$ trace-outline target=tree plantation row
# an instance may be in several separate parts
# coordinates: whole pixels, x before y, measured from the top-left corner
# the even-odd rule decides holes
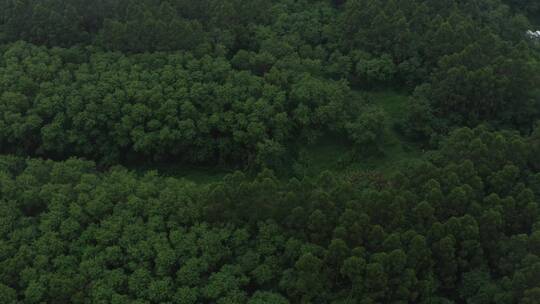
[[[353,98],[347,78],[332,79],[333,59],[304,58],[300,53],[292,53],[279,58],[240,51],[230,61],[224,56],[208,55],[198,58],[190,53],[160,53],[133,55],[78,48],[46,48],[20,42],[6,46],[0,62],[0,143],[2,152],[62,159],[72,156],[86,157],[107,165],[129,161],[178,159],[190,163],[219,163],[256,167],[273,166],[282,163],[291,152],[291,141],[307,143],[328,132],[338,132],[360,150],[378,146],[384,136],[385,113],[378,106],[362,98]],[[456,125],[473,125],[483,121],[529,130],[537,113],[539,99],[532,87],[537,82],[529,63],[520,55],[513,59],[502,56],[482,66],[485,55],[482,50],[471,49],[443,59],[444,67],[433,75],[433,80],[417,87],[411,99],[407,118],[399,123],[400,130],[409,138],[425,140]],[[487,37],[473,47],[493,49],[497,41]],[[359,69],[369,68],[369,62],[358,59],[355,63]],[[471,60],[476,67],[464,68],[460,60]]]
[[[202,70],[194,63],[184,69],[212,75],[212,82],[224,83],[229,74],[224,70],[245,71],[264,78],[265,82],[281,86],[288,108],[279,110],[281,123],[292,129],[292,110],[298,105],[290,89],[282,87],[305,78],[305,73],[323,80],[346,80],[350,88],[361,89],[397,87],[414,93],[410,103],[411,121],[403,123],[403,132],[412,138],[426,140],[435,134],[446,133],[455,126],[474,126],[484,122],[529,132],[540,113],[538,47],[525,33],[533,27],[526,16],[538,14],[538,6],[531,1],[438,1],[426,0],[404,1],[385,0],[317,1],[261,1],[205,0],[196,2],[183,0],[160,1],[98,0],[89,5],[86,1],[14,1],[2,0],[3,16],[0,20],[0,41],[13,42],[21,39],[36,45],[68,48],[24,51],[18,48],[33,49],[32,45],[4,44],[2,76],[39,87],[45,82],[69,82],[88,66],[88,73],[111,73],[106,79],[111,81],[124,73],[138,73],[161,74],[163,68],[175,70],[190,59],[171,61],[170,56],[178,56],[180,50],[185,58],[216,62]],[[34,88],[5,86],[5,79],[1,90],[24,94],[32,101],[39,92]],[[227,158],[229,153],[211,148],[212,152],[203,152],[203,159]],[[138,103],[128,92],[113,99],[116,104]],[[95,154],[115,160],[114,152],[65,152],[69,155]],[[49,72],[24,66],[36,63],[48,65]],[[125,90],[126,80],[122,79],[111,85],[114,89]],[[198,103],[215,103],[204,96],[196,96],[195,109]],[[274,151],[283,141],[270,134]],[[298,110],[305,115],[310,107],[304,100]],[[345,104],[346,112],[358,116],[353,105]],[[181,96],[163,96],[162,104],[171,98],[176,104]],[[248,92],[244,93],[257,101],[261,92]],[[93,94],[103,102],[106,92],[98,91]],[[89,82],[102,84],[106,80],[98,76]],[[191,92],[191,83],[181,80],[180,84]],[[246,104],[246,98],[238,92],[237,102]],[[228,110],[214,105],[219,116]],[[18,62],[5,56],[18,54]],[[345,117],[338,120],[344,125],[349,119]],[[314,99],[328,97],[320,92]],[[143,151],[154,157],[158,152]],[[323,123],[320,117],[309,119]],[[148,82],[148,76],[137,75]],[[207,139],[201,139],[208,150]],[[350,129],[363,129],[357,124]],[[192,147],[188,140],[183,147]],[[145,53],[139,57],[128,54]],[[108,127],[107,133],[117,132]],[[166,83],[158,83],[166,90]],[[149,102],[150,97],[139,96]],[[119,64],[120,55],[125,65]],[[240,86],[249,86],[247,80]],[[304,120],[303,125],[312,129]],[[109,53],[119,51],[127,54]],[[218,104],[230,103],[224,100]]]
[[[93,163],[75,159],[59,162],[3,157],[0,161],[1,226],[0,231],[0,291],[5,303],[14,303],[20,298],[26,303],[404,303],[536,303],[540,290],[540,210],[537,198],[540,192],[540,174],[531,172],[532,167],[540,165],[538,133],[528,139],[506,132],[491,132],[484,128],[456,130],[443,144],[444,148],[429,159],[383,180],[352,172],[342,179],[326,171],[315,181],[292,179],[282,182],[266,170],[253,179],[239,172],[228,176],[221,182],[201,187],[181,179],[159,177],[153,171],[140,177],[121,168],[102,173],[97,172]]]

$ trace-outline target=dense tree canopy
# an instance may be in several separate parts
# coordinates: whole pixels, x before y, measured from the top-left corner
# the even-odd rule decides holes
[[[330,173],[323,173],[317,181],[301,180],[279,181],[267,170],[253,180],[239,172],[227,177],[219,184],[199,186],[184,180],[160,177],[153,173],[137,176],[121,168],[98,174],[93,163],[74,159],[58,162],[3,157],[0,162],[0,178],[2,205],[0,284],[4,298],[28,302],[117,303],[337,303],[494,303],[534,303],[539,283],[540,247],[540,176],[527,170],[534,157],[528,148],[530,139],[506,132],[496,133],[482,129],[457,129],[443,144],[444,149],[431,156],[431,160],[379,183],[365,176],[352,175],[342,180]]]
[[[0,143],[4,151],[61,158],[72,155],[83,156],[111,163],[128,158],[146,157],[157,159],[175,156],[193,162],[224,160],[245,162],[258,153],[258,146],[268,142],[280,146],[293,137],[311,137],[322,131],[332,129],[341,130],[351,115],[346,110],[362,105],[350,105],[349,88],[345,81],[325,80],[302,65],[302,59],[291,59],[298,63],[298,69],[283,71],[276,67],[263,76],[247,71],[233,69],[225,58],[205,56],[198,59],[187,53],[166,54],[161,53],[126,56],[119,53],[88,52],[81,49],[46,49],[18,42],[5,50],[0,66],[0,107],[2,114],[0,118]],[[239,65],[245,64],[238,59],[232,62]]]
[[[360,105],[350,104],[346,86],[368,88],[384,86],[417,87],[411,106],[433,114],[418,127],[416,121],[405,124],[408,133],[420,138],[447,131],[457,125],[476,126],[484,121],[529,131],[540,110],[538,50],[524,33],[531,28],[527,18],[515,12],[533,10],[534,5],[510,3],[515,10],[497,0],[468,1],[408,1],[352,0],[341,3],[321,1],[151,1],[121,1],[99,0],[90,4],[84,1],[5,1],[0,2],[4,9],[0,24],[0,40],[10,42],[22,39],[34,44],[55,47],[48,49],[24,43],[6,44],[0,64],[2,104],[9,103],[2,119],[0,142],[4,147],[23,142],[5,151],[52,157],[83,156],[113,164],[123,157],[160,159],[173,156],[192,162],[248,163],[258,155],[257,147],[271,146],[280,151],[287,140],[301,136],[312,139],[320,128],[349,130],[352,143],[373,135],[357,134],[360,127],[355,116],[364,115]]]
[[[275,304],[302,303],[535,304],[540,297],[540,40],[525,34],[540,24],[540,6],[536,0],[271,0],[95,0],[0,0],[0,303],[160,303]],[[216,181],[201,183],[141,167],[158,165],[200,168],[222,166],[232,170]],[[403,163],[380,164],[390,154],[403,156]],[[336,141],[345,152],[324,155]],[[372,97],[392,91],[405,99]],[[324,161],[334,164],[331,171],[320,170]]]

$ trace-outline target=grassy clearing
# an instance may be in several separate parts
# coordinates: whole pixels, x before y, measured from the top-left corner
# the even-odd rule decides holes
[[[401,93],[391,91],[375,92],[369,94],[376,105],[381,107],[388,114],[387,125],[387,135],[382,147],[382,154],[378,156],[370,162],[368,161],[366,165],[372,165],[371,169],[378,169],[383,172],[393,171],[401,167],[410,161],[421,158],[423,153],[419,147],[414,143],[409,141],[398,133],[395,128],[395,125],[400,122],[406,117],[408,110],[408,96]]]
[[[380,154],[362,158],[357,158],[353,161],[348,162],[346,160],[351,158],[351,147],[343,140],[330,135],[323,137],[316,143],[305,148],[307,163],[306,175],[314,176],[325,170],[335,171],[362,170],[376,171],[384,174],[391,173],[405,166],[411,161],[417,160],[422,157],[423,153],[414,143],[408,141],[395,131],[394,125],[404,118],[408,109],[408,96],[402,93],[393,91],[367,92],[372,105],[381,107],[388,115],[385,140],[382,144]],[[364,93],[356,92],[355,96],[360,99]],[[347,162],[347,166],[342,163]]]
[[[327,134],[322,137],[315,143],[307,146],[301,150],[302,159],[300,161],[303,167],[303,176],[317,176],[322,172],[327,170],[332,171],[340,171],[344,169],[344,163],[346,163],[350,155],[351,147],[344,138],[330,134]]]

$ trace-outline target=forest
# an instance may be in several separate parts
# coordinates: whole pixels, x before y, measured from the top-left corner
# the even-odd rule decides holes
[[[0,304],[36,303],[241,304],[538,304],[540,300],[540,38],[530,34],[540,30],[540,3],[536,0],[249,0],[0,0]]]

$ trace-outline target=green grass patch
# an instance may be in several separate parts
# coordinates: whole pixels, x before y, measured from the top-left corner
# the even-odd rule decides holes
[[[389,91],[383,91],[381,92],[372,92],[368,94],[374,105],[379,106],[384,110],[387,115],[387,120],[386,135],[381,148],[381,154],[364,162],[364,166],[368,168],[380,170],[382,172],[390,172],[401,168],[411,160],[415,160],[422,157],[422,151],[415,143],[408,140],[396,131],[395,126],[405,119],[408,112],[409,96],[401,92]]]
[[[343,169],[343,165],[347,162],[352,148],[342,134],[325,134],[314,143],[301,148],[299,155],[298,164],[301,168],[295,168],[294,174],[302,176],[317,176],[324,171],[339,171]]]
[[[408,95],[397,91],[383,91],[365,92],[355,91],[353,97],[360,101],[366,97],[371,106],[381,107],[387,115],[385,139],[380,146],[379,152],[368,156],[352,155],[353,148],[341,134],[341,137],[331,134],[322,137],[315,143],[304,148],[305,160],[305,175],[316,176],[321,172],[327,170],[337,172],[353,170],[370,171],[376,171],[385,174],[390,174],[405,166],[412,161],[422,158],[423,152],[416,144],[407,140],[396,131],[395,125],[405,118],[408,110]]]

